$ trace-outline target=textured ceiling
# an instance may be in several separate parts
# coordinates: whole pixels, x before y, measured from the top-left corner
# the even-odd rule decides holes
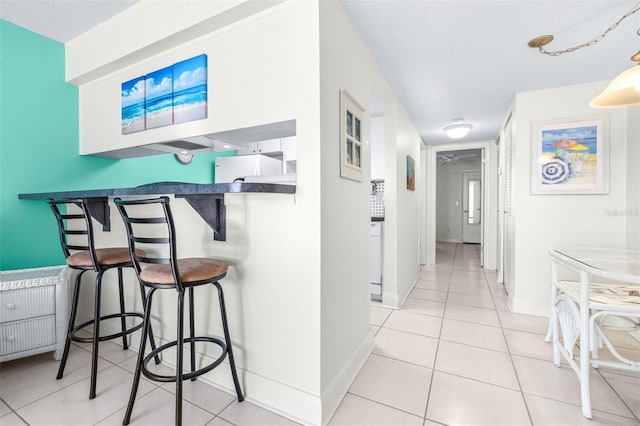
[[[16,24],[54,40],[65,43],[104,21],[110,18],[139,1],[140,0],[0,0],[0,18]]]
[[[426,144],[451,143],[442,130],[456,118],[463,118],[474,127],[460,142],[495,139],[515,93],[610,79],[633,64],[628,58],[640,49],[640,38],[636,33],[640,25],[640,12],[623,22],[597,45],[556,57],[545,56],[526,46],[529,39],[542,34],[553,34],[557,38],[546,48],[550,50],[562,49],[586,42],[597,36],[640,2],[616,0],[495,0],[491,1],[423,0],[339,0],[365,41],[393,89],[405,107]],[[58,41],[65,42],[134,4],[137,0],[17,0],[0,0],[0,17]],[[186,8],[191,0],[182,0]]]

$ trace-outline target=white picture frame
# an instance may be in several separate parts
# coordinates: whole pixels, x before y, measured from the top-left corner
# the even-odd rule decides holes
[[[345,91],[340,91],[340,129],[339,133],[340,141],[340,176],[347,179],[358,181],[363,181],[363,164],[366,146],[364,142],[363,127],[364,109]]]
[[[605,194],[609,192],[609,169],[608,140],[609,136],[608,115],[595,115],[582,117],[534,122],[532,126],[531,159],[531,194]]]

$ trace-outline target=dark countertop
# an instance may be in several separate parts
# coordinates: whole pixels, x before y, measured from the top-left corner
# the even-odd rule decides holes
[[[380,217],[381,216],[371,216],[371,222],[384,222],[384,216]]]
[[[174,194],[176,198],[184,198],[211,228],[214,233],[214,239],[220,241],[226,241],[226,209],[224,205],[224,198],[226,194],[237,193],[271,193],[294,194],[296,190],[296,185],[247,182],[222,183],[218,184],[202,184],[175,182],[158,182],[129,188],[119,188],[88,190],[63,191],[40,193],[22,193],[17,195],[20,200],[41,200],[66,198],[71,199],[85,199],[90,215],[102,225],[105,232],[110,231],[110,222],[109,197],[130,196],[141,196]]]
[[[116,188],[89,190],[61,191],[41,193],[24,193],[18,194],[18,199],[29,200],[45,200],[49,198],[76,198],[111,197],[135,195],[156,195],[165,194],[188,195],[224,194],[233,193],[282,193],[291,194],[296,192],[296,186],[292,185],[263,183],[247,183],[243,182],[212,184],[203,184],[172,182],[158,182],[139,186],[127,188]]]

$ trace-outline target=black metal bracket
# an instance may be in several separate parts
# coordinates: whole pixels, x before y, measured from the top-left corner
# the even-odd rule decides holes
[[[213,239],[216,241],[226,241],[226,208],[224,202],[224,194],[175,194],[176,198],[184,198],[191,206],[213,230]]]
[[[103,232],[110,232],[110,208],[108,202],[108,197],[93,197],[91,198],[84,198],[84,200],[91,216],[99,222],[103,227]]]

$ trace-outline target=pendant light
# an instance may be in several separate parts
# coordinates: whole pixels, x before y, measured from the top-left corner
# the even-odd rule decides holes
[[[597,96],[590,102],[590,106],[596,108],[610,108],[621,107],[640,104],[640,51],[632,56],[631,60],[639,63],[619,74],[608,86],[602,93]],[[638,33],[640,36],[640,29]]]
[[[610,108],[621,107],[640,104],[640,50],[630,59],[638,64],[620,73],[608,86],[602,93],[597,96],[590,102],[590,106],[594,108]],[[528,42],[529,47],[537,48],[541,53],[552,56],[556,56],[596,44],[604,38],[608,33],[619,25],[623,20],[639,11],[640,11],[640,6],[636,6],[628,12],[599,36],[585,43],[566,49],[555,51],[547,51],[543,47],[554,39],[553,35],[543,35],[535,38]],[[640,28],[637,33],[640,37]]]

